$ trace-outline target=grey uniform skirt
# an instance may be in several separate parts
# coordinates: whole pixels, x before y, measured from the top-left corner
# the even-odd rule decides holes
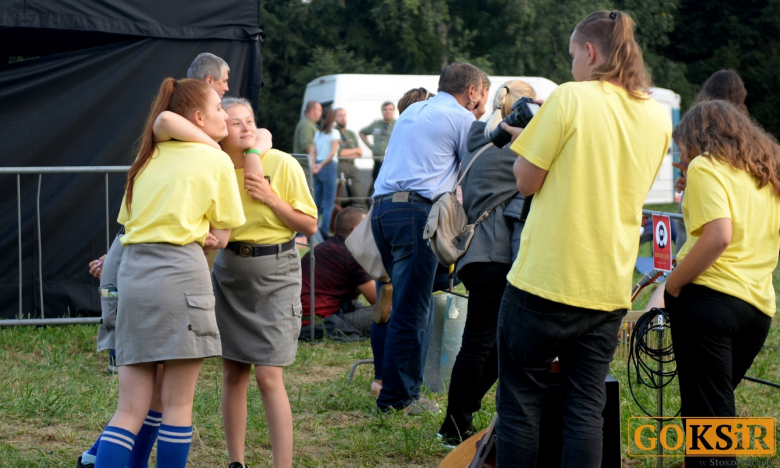
[[[106,297],[101,294],[101,320],[98,332],[97,343],[97,352],[115,349],[115,339],[114,332],[116,324],[118,301],[118,297]],[[118,271],[123,252],[123,247],[120,241],[121,235],[118,235],[113,242],[104,260],[100,281],[100,285],[101,289],[112,286],[116,289]]]
[[[250,364],[269,366],[284,366],[294,363],[297,351],[297,341],[301,326],[301,276],[299,251],[295,248],[282,253],[256,257],[242,257],[230,251],[220,250],[213,265],[212,276],[216,301],[217,321],[222,341],[222,354],[224,358]]]
[[[118,365],[123,365],[179,359],[201,358],[221,355],[221,349],[214,309],[214,296],[205,256],[200,245],[193,243],[182,246],[161,244],[133,244],[125,246],[120,265],[117,287],[119,294],[116,333],[116,356]]]

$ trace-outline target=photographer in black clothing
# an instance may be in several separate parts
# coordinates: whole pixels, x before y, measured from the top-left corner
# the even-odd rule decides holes
[[[494,146],[485,150],[474,163],[462,184],[463,204],[471,224],[487,210],[492,210],[487,218],[476,228],[472,242],[465,255],[457,262],[457,274],[469,291],[468,312],[461,347],[453,368],[446,417],[439,431],[444,446],[454,446],[475,433],[472,423],[473,413],[481,409],[481,400],[497,380],[498,371],[496,332],[499,309],[506,284],[506,276],[518,251],[522,226],[519,220],[524,198],[517,190],[516,181],[511,169],[518,156],[507,147],[503,149]],[[496,91],[491,118],[487,123],[478,121],[473,123],[468,134],[468,152],[461,164],[465,168],[481,148],[491,142],[490,134],[512,111],[513,103],[525,96],[535,99],[535,93],[531,86],[521,80],[512,80]]]

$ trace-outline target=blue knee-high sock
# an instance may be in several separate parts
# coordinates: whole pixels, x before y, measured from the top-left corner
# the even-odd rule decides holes
[[[98,437],[91,447],[86,453],[90,455],[96,456],[100,440],[100,437]]]
[[[159,430],[158,440],[157,461],[159,467],[172,468],[185,468],[191,443],[192,437],[192,426],[173,426],[162,424]]]
[[[148,468],[148,461],[153,447],[157,438],[159,429],[161,424],[161,413],[150,410],[143,425],[136,438],[136,442],[134,446],[129,460],[127,464],[127,468]]]
[[[136,436],[127,430],[111,426],[107,426],[100,438],[95,466],[102,468],[125,468],[126,465],[132,451]]]

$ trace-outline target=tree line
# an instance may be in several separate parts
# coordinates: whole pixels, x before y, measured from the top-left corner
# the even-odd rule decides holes
[[[438,74],[445,65],[457,61],[467,61],[494,75],[546,77],[559,84],[571,80],[568,44],[571,32],[578,21],[592,11],[616,9],[628,11],[637,23],[636,33],[655,86],[671,89],[681,95],[683,109],[691,104],[700,85],[715,71],[731,67],[741,75],[748,91],[747,105],[753,117],[773,134],[780,133],[780,49],[780,0],[623,0],[607,1],[583,0],[325,0],[261,1],[261,26],[268,36],[262,47],[265,86],[259,101],[259,124],[273,131],[275,147],[291,150],[294,127],[299,119],[303,96],[307,83],[320,76],[341,73]]]

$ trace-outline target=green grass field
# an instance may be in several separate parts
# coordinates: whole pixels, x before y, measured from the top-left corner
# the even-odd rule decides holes
[[[89,447],[115,409],[118,386],[116,377],[105,374],[106,355],[93,353],[96,326],[67,326],[63,327],[0,329],[3,346],[0,354],[0,465],[4,467],[73,467],[80,452]],[[433,467],[448,453],[436,443],[435,434],[444,414],[409,417],[397,414],[380,416],[374,410],[374,400],[368,391],[372,375],[370,366],[361,366],[352,385],[345,384],[348,371],[353,361],[372,357],[368,343],[346,344],[326,342],[314,345],[300,344],[297,362],[286,370],[286,382],[292,406],[295,426],[295,466],[379,467],[384,466]],[[225,467],[228,462],[220,413],[221,372],[218,359],[209,359],[200,378],[195,400],[194,435],[189,467]],[[270,466],[270,448],[260,396],[255,387],[250,386],[247,444],[247,463],[251,466]],[[736,392],[739,415],[780,417],[780,391],[745,381]],[[780,383],[780,331],[775,323],[763,350],[748,375]],[[628,393],[625,357],[616,357],[611,373],[621,382],[621,415],[624,429],[629,417],[643,415]],[[495,393],[491,390],[476,421],[478,427],[486,427],[494,410]],[[676,384],[665,390],[666,415],[672,415],[679,407]],[[640,388],[638,395],[644,406],[655,409],[655,393]],[[655,460],[624,457],[624,466],[655,466]],[[446,405],[446,395],[431,394],[442,406]],[[671,458],[665,466],[675,466]]]
[[[0,328],[0,467],[73,467],[78,456],[92,444],[116,408],[118,385],[116,377],[106,374],[107,354],[94,354],[96,326]],[[409,417],[400,414],[378,415],[369,389],[373,368],[361,366],[352,385],[345,383],[349,369],[356,360],[372,357],[368,342],[349,344],[326,342],[317,344],[300,344],[296,363],[285,370],[285,377],[295,425],[295,466],[314,467],[381,467],[386,466],[435,467],[448,452],[438,445],[435,435],[444,414]],[[194,416],[194,434],[189,467],[226,467],[229,462],[225,448],[220,409],[221,387],[221,367],[218,359],[208,359],[203,369],[196,394]],[[250,384],[246,463],[253,467],[271,466],[269,439],[260,396],[255,385]],[[736,392],[738,414],[745,416],[770,416],[780,420],[780,390],[744,381]],[[628,392],[625,348],[620,347],[610,372],[620,380],[623,441],[623,467],[656,467],[655,459],[629,458],[626,453],[626,429],[629,417],[643,416]],[[764,348],[747,375],[780,383],[780,330],[775,320]],[[487,427],[495,408],[495,394],[493,389],[483,401],[484,408],[476,417],[475,426]],[[676,382],[665,389],[665,414],[670,417],[680,408]],[[655,408],[655,392],[634,387],[644,407]],[[635,309],[643,308],[651,292],[652,286],[635,302]],[[446,394],[431,394],[442,406],[446,406]],[[680,466],[679,458],[666,459],[666,466]],[[774,276],[775,290],[780,286],[779,269]],[[767,462],[780,465],[776,458]]]

